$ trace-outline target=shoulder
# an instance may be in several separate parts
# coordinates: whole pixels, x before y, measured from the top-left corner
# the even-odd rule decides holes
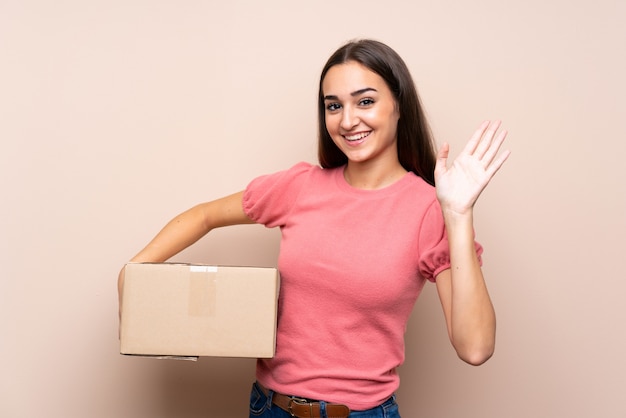
[[[410,171],[407,175],[405,185],[411,191],[407,195],[420,202],[420,206],[425,208],[429,207],[438,202],[435,187],[425,181],[424,179]]]
[[[316,182],[310,178],[316,175],[323,169],[310,163],[300,162],[287,169],[257,177],[250,182],[244,191],[243,200],[243,206],[246,213],[253,220],[264,223],[270,223],[269,215],[280,215],[288,213],[298,199],[303,190],[307,190],[310,184]]]
[[[308,162],[299,162],[286,169],[263,175],[259,176],[252,180],[253,182],[258,179],[285,177],[290,178],[294,176],[298,176],[305,175],[317,171],[322,171],[321,167],[312,164]]]
[[[334,178],[340,170],[336,168],[332,169],[324,169],[318,165],[307,162],[299,162],[287,169],[268,174],[262,175],[252,180],[248,187],[255,187],[259,185],[266,187],[273,185],[292,186],[300,186],[310,182],[317,183]]]

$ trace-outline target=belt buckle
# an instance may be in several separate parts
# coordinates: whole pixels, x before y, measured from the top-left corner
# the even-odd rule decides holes
[[[299,416],[295,415],[292,409],[293,404],[295,404],[299,406],[309,406],[309,417],[313,417],[313,403],[308,401],[308,400],[303,398],[291,397],[288,406],[288,411],[292,417],[297,417]]]

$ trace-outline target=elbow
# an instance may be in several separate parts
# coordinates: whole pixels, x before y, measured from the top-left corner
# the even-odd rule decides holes
[[[471,355],[467,355],[459,356],[464,362],[473,366],[479,366],[483,364],[492,357],[493,351],[489,352],[472,353]]]
[[[468,348],[461,350],[457,349],[457,354],[462,361],[473,366],[479,366],[483,364],[487,361],[493,356],[494,350],[494,344],[486,344],[480,346]]]
[[[464,338],[451,339],[454,348],[459,358],[466,363],[475,366],[479,366],[483,364],[493,356],[495,349],[495,332],[490,332],[488,333],[480,333],[471,336],[465,335]]]
[[[480,366],[489,360],[494,354],[496,342],[496,332],[495,321],[474,328],[465,327],[451,334],[451,338],[452,344],[459,358],[466,363],[475,366]]]

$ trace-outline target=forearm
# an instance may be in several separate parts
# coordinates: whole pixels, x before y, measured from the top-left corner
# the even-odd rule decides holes
[[[163,262],[195,242],[210,231],[209,223],[205,221],[205,210],[202,205],[198,205],[179,215],[166,224],[158,234],[137,254],[129,261],[134,262]],[[123,267],[118,276],[118,293],[120,310],[122,305],[125,271]]]
[[[476,253],[474,242],[473,215],[471,211],[463,215],[444,213],[449,243],[451,262],[450,272],[451,276],[449,332],[451,340],[460,357],[472,364],[481,364],[491,356],[494,350],[496,321],[493,307]]]
[[[230,225],[253,223],[244,212],[242,207],[243,191],[222,198],[197,205],[175,217],[149,242],[147,246],[130,260],[134,262],[163,262],[193,244],[213,229]]]
[[[165,261],[196,242],[210,231],[210,227],[206,219],[204,204],[200,204],[178,215],[166,224],[150,242],[138,253],[129,261],[136,262],[161,262]]]

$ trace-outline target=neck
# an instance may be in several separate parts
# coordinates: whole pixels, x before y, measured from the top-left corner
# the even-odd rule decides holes
[[[354,163],[349,161],[344,170],[344,177],[348,184],[356,188],[370,190],[380,189],[389,186],[402,178],[407,172],[399,163],[389,166],[380,166]]]

